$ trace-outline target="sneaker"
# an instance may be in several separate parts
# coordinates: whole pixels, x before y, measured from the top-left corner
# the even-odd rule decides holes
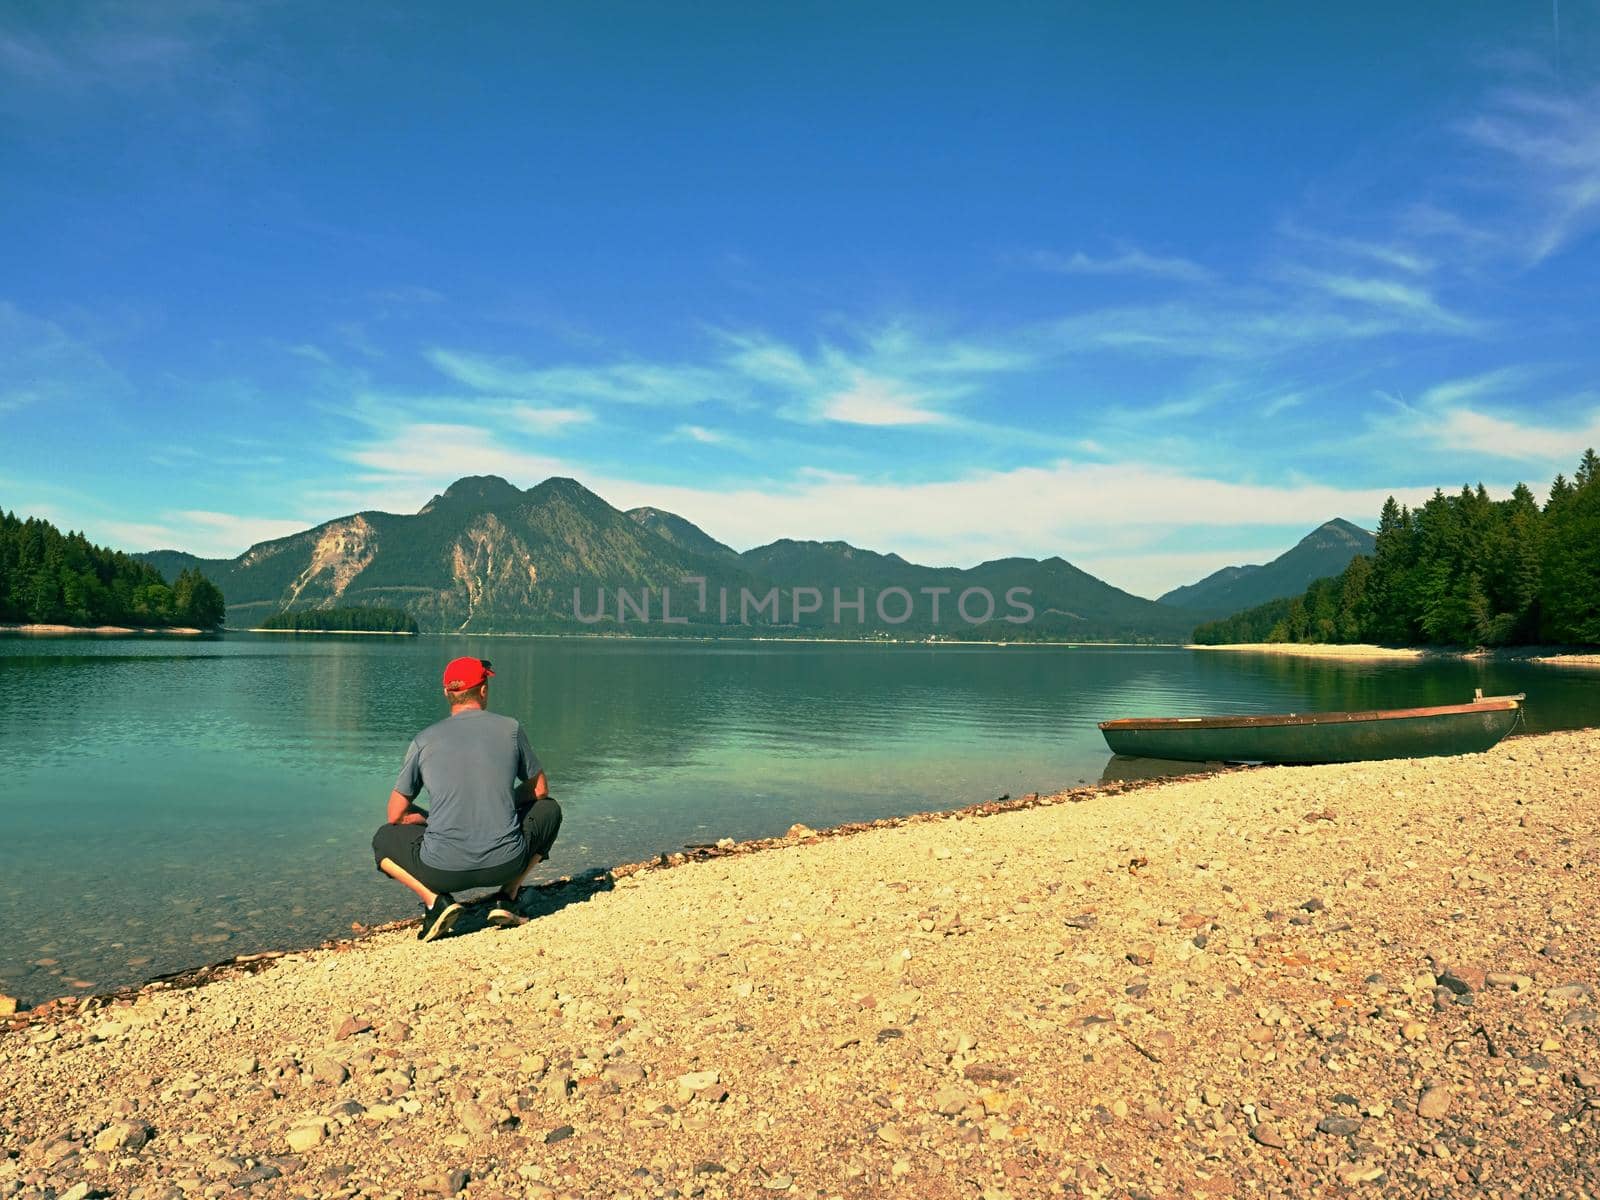
[[[432,941],[447,934],[462,911],[462,907],[449,893],[439,893],[433,906],[426,910],[418,935],[419,941]]]
[[[521,923],[521,918],[516,910],[514,901],[498,891],[491,899],[489,910],[486,918],[489,923],[501,927],[511,927]]]

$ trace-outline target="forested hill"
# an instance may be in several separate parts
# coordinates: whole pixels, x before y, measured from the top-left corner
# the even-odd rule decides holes
[[[1201,644],[1268,642],[1348,643],[1365,642],[1410,645],[1600,644],[1600,461],[1592,449],[1585,453],[1574,481],[1558,475],[1542,508],[1526,485],[1519,484],[1508,501],[1491,501],[1481,485],[1449,497],[1440,492],[1414,512],[1389,499],[1384,508],[1372,556],[1357,557],[1339,576],[1317,581],[1302,596],[1278,600],[1199,627],[1193,637]]]
[[[0,512],[0,623],[55,624],[78,626],[119,625],[213,629],[223,624],[225,605],[222,591],[196,569],[181,569],[170,586],[157,569],[127,554],[91,544],[79,533],[63,534],[47,521]]]

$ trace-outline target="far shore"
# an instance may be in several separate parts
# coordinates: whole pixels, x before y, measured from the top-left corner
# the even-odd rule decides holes
[[[1466,660],[1500,662],[1525,662],[1559,666],[1586,668],[1600,667],[1600,652],[1538,646],[1462,649],[1440,648],[1395,647],[1366,644],[1243,643],[1219,645],[1192,644],[1184,648],[1199,651],[1222,651],[1311,658],[1358,660],[1383,659],[1410,661]]]
[[[154,634],[158,635],[203,636],[209,631],[191,627],[135,627],[108,625],[89,627],[55,624],[0,624],[0,633],[16,633],[45,636],[67,636],[88,634],[121,636]]]
[[[333,630],[311,629],[283,629],[259,627],[253,627],[243,631],[253,633],[282,634],[319,634],[392,636],[417,636],[417,631],[401,630],[390,631],[384,630]]]

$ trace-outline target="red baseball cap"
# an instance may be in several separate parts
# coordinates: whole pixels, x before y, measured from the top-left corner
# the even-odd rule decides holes
[[[494,674],[488,661],[472,657],[460,657],[451,661],[443,671],[443,687],[449,691],[461,691],[477,687]]]

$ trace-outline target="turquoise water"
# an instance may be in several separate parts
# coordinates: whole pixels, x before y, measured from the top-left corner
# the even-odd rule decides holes
[[[229,635],[216,640],[0,638],[0,990],[32,1002],[92,986],[96,991],[236,954],[305,944],[415,911],[407,892],[373,872],[368,846],[410,735],[443,714],[437,673],[450,656],[476,653],[496,664],[490,706],[527,724],[567,818],[546,877],[640,859],[693,842],[780,834],[796,821],[822,826],[1099,781],[1110,759],[1095,723],[1110,716],[1343,709],[1457,702],[1472,694],[1526,691],[1532,730],[1600,723],[1600,675],[1535,666],[1471,663],[1322,662],[1153,648],[695,643],[575,639],[288,637]]]

